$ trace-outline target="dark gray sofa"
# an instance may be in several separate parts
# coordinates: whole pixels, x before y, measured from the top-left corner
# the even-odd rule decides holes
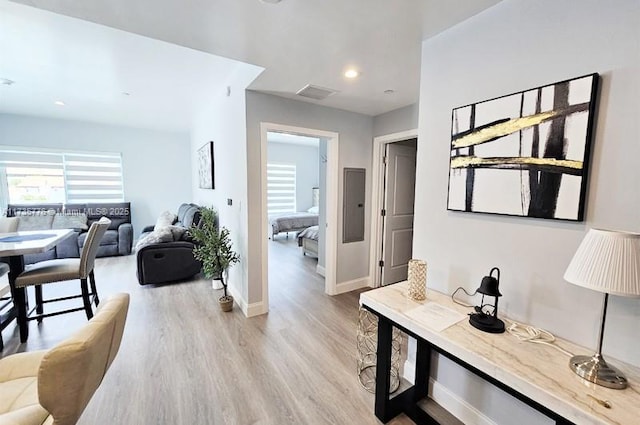
[[[133,229],[131,223],[131,210],[129,201],[120,203],[97,203],[75,204],[9,204],[7,210],[7,216],[54,214],[66,214],[70,215],[87,214],[87,227],[104,216],[111,220],[110,227],[102,238],[96,257],[127,255],[131,253],[133,237]],[[30,264],[41,261],[59,258],[79,258],[87,234],[86,229],[74,229],[74,234],[60,243],[54,248],[42,254],[33,254],[25,255],[25,264]]]
[[[194,258],[193,253],[194,244],[187,231],[180,240],[152,243],[137,248],[137,276],[139,285],[163,283],[188,279],[199,273],[202,266],[200,262]],[[178,208],[176,221],[172,225],[189,229],[193,225],[198,225],[200,221],[199,205],[184,203]],[[140,241],[154,230],[154,226],[146,226],[140,236]]]

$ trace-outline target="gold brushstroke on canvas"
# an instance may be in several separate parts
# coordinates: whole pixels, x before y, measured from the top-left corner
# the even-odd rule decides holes
[[[451,169],[488,166],[511,165],[527,165],[564,168],[578,170],[583,169],[583,162],[572,160],[561,160],[550,158],[516,157],[484,158],[473,156],[460,156],[451,158]]]
[[[514,118],[502,123],[487,127],[462,137],[452,142],[452,148],[462,148],[477,145],[499,137],[505,136],[529,127],[540,124],[543,122],[565,113],[563,109],[562,111],[550,111],[519,118]]]

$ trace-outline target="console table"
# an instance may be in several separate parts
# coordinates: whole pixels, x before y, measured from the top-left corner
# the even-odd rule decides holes
[[[614,390],[592,384],[582,379],[570,370],[568,356],[550,346],[520,341],[508,333],[492,334],[482,332],[471,326],[466,319],[440,332],[433,330],[406,313],[428,302],[434,302],[446,308],[467,314],[470,310],[453,302],[449,296],[431,290],[427,291],[427,300],[420,302],[411,301],[407,296],[407,283],[403,282],[361,293],[359,302],[378,317],[378,333],[375,404],[375,414],[384,424],[402,412],[418,424],[438,424],[435,420],[417,406],[417,402],[427,396],[431,354],[434,350],[554,420],[558,425],[617,424],[634,424],[640,417],[640,370],[612,361],[626,374],[630,386],[624,390]],[[397,327],[417,340],[415,384],[390,400],[389,392],[391,357],[391,333],[393,327]],[[590,355],[594,351],[559,339],[555,342],[569,352]],[[607,400],[612,404],[609,409],[596,402],[592,397],[602,400]]]

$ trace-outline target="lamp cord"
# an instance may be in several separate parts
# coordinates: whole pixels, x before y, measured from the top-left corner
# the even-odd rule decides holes
[[[556,349],[569,356],[573,356],[573,354],[555,344],[555,336],[549,332],[543,329],[528,325],[525,325],[514,321],[506,320],[510,324],[506,329],[508,333],[516,337],[518,340],[528,342],[547,345]],[[452,293],[451,298],[453,302],[468,308],[475,308],[478,313],[482,312],[482,309],[487,305],[481,305],[479,308],[456,299],[455,295],[461,290],[469,297],[473,296],[477,293],[477,289],[473,294],[468,292],[463,287],[459,287]]]
[[[569,356],[573,356],[574,354],[554,344],[555,340],[555,336],[549,332],[545,330],[528,325],[524,325],[517,322],[507,321],[511,323],[507,328],[507,332],[514,336],[519,340],[529,342],[547,345],[556,349]]]
[[[474,296],[477,292],[477,289],[474,293],[470,293],[466,291],[463,287],[459,287],[452,293],[451,297],[452,301],[457,304],[461,305],[468,308],[473,308],[474,306],[455,299],[455,296],[458,291],[462,290],[466,295],[470,297]]]
[[[467,292],[463,287],[459,287],[452,293],[451,298],[454,303],[461,305],[465,307],[475,309],[476,313],[480,313],[490,315],[494,313],[489,313],[484,311],[485,307],[489,307],[494,309],[494,306],[490,304],[482,304],[478,307],[474,306],[458,300],[455,297],[456,293],[461,290],[468,296],[471,297],[477,294],[477,290],[473,293]]]

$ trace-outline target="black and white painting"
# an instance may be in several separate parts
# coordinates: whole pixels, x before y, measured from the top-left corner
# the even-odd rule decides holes
[[[448,210],[580,221],[583,220],[590,146],[595,110],[595,101],[599,75],[593,74],[453,109],[448,199]]]
[[[198,160],[199,182],[199,187],[205,189],[214,189],[214,173],[213,150],[213,142],[208,142],[198,150]]]

